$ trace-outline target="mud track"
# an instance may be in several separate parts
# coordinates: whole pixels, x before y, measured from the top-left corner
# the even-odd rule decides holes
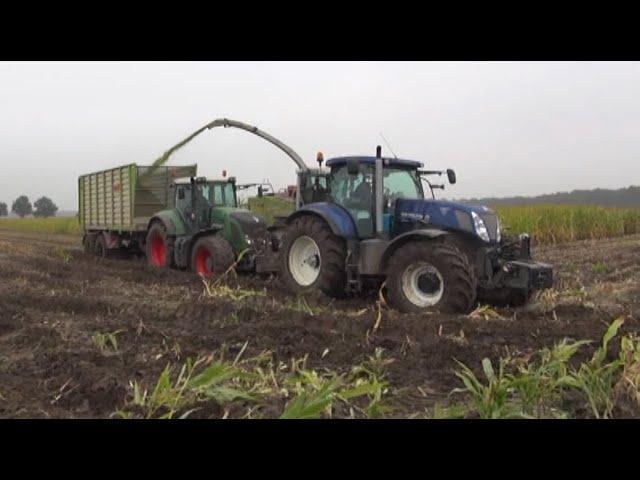
[[[456,358],[477,370],[483,357],[495,359],[504,354],[522,355],[565,338],[599,340],[609,321],[625,315],[624,331],[639,331],[638,310],[640,306],[640,235],[613,240],[583,242],[535,249],[536,258],[555,264],[558,285],[523,310],[505,309],[469,316],[441,315],[411,316],[383,309],[379,329],[373,329],[378,313],[374,298],[332,301],[319,294],[305,298],[305,304],[279,290],[277,282],[244,277],[229,281],[244,287],[265,293],[239,302],[230,298],[212,299],[203,295],[203,283],[190,273],[151,270],[138,260],[101,260],[83,254],[77,237],[40,235],[0,231],[0,417],[107,417],[122,406],[130,392],[130,381],[153,383],[168,362],[184,362],[186,358],[208,354],[226,344],[233,351],[249,341],[245,356],[271,349],[276,359],[286,361],[308,355],[308,367],[345,371],[374,353],[375,347],[383,347],[387,356],[396,360],[388,366],[388,377],[394,392],[392,396],[393,416],[404,417],[422,412],[459,385],[453,373]],[[119,354],[102,354],[90,337],[96,332],[109,332],[123,330],[118,337]]]

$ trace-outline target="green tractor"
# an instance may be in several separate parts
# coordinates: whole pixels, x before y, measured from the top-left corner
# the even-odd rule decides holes
[[[151,219],[145,243],[146,247],[146,256],[150,265],[161,267],[189,268],[200,275],[211,276],[225,272],[229,267],[237,261],[236,269],[250,271],[254,269],[255,246],[264,242],[267,235],[267,223],[262,217],[245,209],[238,208],[235,177],[224,180],[210,180],[203,177],[192,178],[175,181],[170,187],[173,193],[169,196],[174,200],[168,209],[156,213]]]

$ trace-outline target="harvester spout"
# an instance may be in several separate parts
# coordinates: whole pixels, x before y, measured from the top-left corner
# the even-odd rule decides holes
[[[246,123],[224,118],[215,120],[208,124],[205,128],[209,129],[221,126],[225,127],[232,127],[242,129],[254,134],[264,139],[273,144],[288,155],[296,164],[300,170],[307,171],[309,168],[304,161],[293,149],[276,138],[252,125],[244,124]]]
[[[224,118],[214,120],[203,127],[197,130],[177,144],[172,147],[154,161],[153,167],[157,167],[166,163],[171,155],[176,151],[181,148],[192,140],[203,131],[217,127],[232,127],[242,129],[254,134],[264,139],[273,144],[289,156],[296,164],[300,170],[305,171],[309,169],[302,158],[290,147],[274,137],[256,127],[234,120]]]

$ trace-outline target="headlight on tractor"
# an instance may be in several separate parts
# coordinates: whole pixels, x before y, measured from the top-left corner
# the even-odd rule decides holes
[[[497,218],[496,221],[496,242],[499,243],[500,243],[501,239],[501,226],[499,218]]]
[[[490,242],[489,234],[485,224],[481,217],[475,212],[471,212],[472,217],[476,234],[483,240],[487,242]]]

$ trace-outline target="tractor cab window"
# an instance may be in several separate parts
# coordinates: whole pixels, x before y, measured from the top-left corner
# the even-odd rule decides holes
[[[332,193],[331,194],[335,202],[347,209],[355,221],[359,236],[364,238],[373,236],[374,187],[374,169],[372,165],[361,164],[359,173],[352,175],[348,173],[346,165],[333,170],[330,181]]]
[[[383,174],[383,190],[385,211],[387,211],[389,204],[391,208],[388,212],[392,212],[395,207],[395,202],[398,198],[413,199],[419,199],[423,198],[423,190],[416,171],[411,169],[403,168],[385,168]]]
[[[197,184],[196,189],[197,201],[200,207],[203,206],[209,206],[210,204],[209,197],[210,199],[210,189],[209,185],[205,184]]]
[[[177,209],[183,212],[187,211],[191,205],[192,201],[191,194],[191,185],[179,185],[176,189],[176,200],[175,204]]]
[[[217,206],[236,207],[237,205],[235,191],[233,183],[229,182],[225,182],[223,183],[217,183],[212,185],[213,193],[213,205]]]

